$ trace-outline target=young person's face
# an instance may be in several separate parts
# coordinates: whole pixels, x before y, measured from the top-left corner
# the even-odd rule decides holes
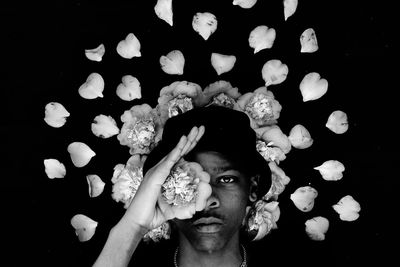
[[[194,155],[194,160],[200,164],[206,172],[210,173],[210,184],[212,188],[212,194],[208,200],[206,208],[202,211],[195,214],[193,218],[186,220],[174,220],[179,230],[180,238],[186,238],[194,248],[201,251],[215,251],[223,248],[231,241],[235,238],[239,239],[239,231],[246,213],[246,207],[249,201],[250,186],[249,177],[247,177],[241,172],[227,159],[222,154],[215,152],[199,152]]]

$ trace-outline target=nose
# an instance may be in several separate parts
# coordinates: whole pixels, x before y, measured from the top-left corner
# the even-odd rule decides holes
[[[214,190],[212,190],[212,194],[210,196],[207,200],[205,210],[208,210],[216,208],[220,206],[220,202],[218,197]]]

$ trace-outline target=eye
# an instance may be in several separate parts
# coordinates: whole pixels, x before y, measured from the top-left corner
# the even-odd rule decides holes
[[[237,177],[233,176],[222,176],[218,178],[218,181],[221,183],[233,183],[237,181]]]

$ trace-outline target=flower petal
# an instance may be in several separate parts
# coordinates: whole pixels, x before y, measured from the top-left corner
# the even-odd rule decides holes
[[[268,201],[269,199],[277,200],[279,195],[283,192],[286,186],[290,181],[290,179],[280,167],[274,162],[269,162],[268,164],[271,171],[271,179],[272,183],[270,188],[266,195],[262,198]]]
[[[352,197],[352,196],[348,195],[344,197],[338,202],[338,203],[332,206],[335,211],[340,215],[340,219],[344,221],[353,221],[357,219],[358,219],[360,210],[361,210],[360,204]]]
[[[76,234],[78,237],[80,242],[84,242],[90,240],[93,236],[95,233],[96,228],[98,224],[97,222],[84,215],[80,214],[76,214],[71,220],[71,224],[75,230]]]
[[[308,130],[303,126],[299,124],[296,124],[291,130],[289,134],[289,140],[293,147],[300,149],[304,149],[309,147],[313,144],[313,140]]]
[[[327,231],[329,227],[329,221],[325,218],[321,216],[318,216],[308,220],[305,222],[306,228],[305,230],[310,239],[317,241],[321,241],[325,239],[325,234]]]
[[[122,77],[122,83],[119,84],[116,90],[116,92],[117,96],[123,100],[127,101],[131,101],[135,99],[141,99],[142,95],[141,94],[141,88],[140,83],[137,78],[134,77],[130,75],[126,75]]]
[[[69,145],[67,149],[70,154],[71,159],[75,167],[83,167],[88,164],[92,157],[96,155],[96,153],[88,146],[84,143],[80,142],[74,142]]]
[[[284,9],[284,15],[285,21],[291,16],[294,14],[297,8],[298,2],[298,0],[285,0],[283,1]]]
[[[312,53],[317,51],[318,49],[318,44],[315,32],[312,28],[307,28],[302,34],[300,38],[301,49],[301,53]]]
[[[212,34],[216,31],[217,27],[217,21],[216,16],[208,12],[201,13],[199,12],[194,15],[192,23],[192,28],[202,36],[204,40],[207,40],[210,36]]]
[[[211,58],[211,63],[218,75],[222,75],[221,74],[229,71],[233,68],[236,61],[236,57],[233,55],[225,55],[217,53],[212,53]]]
[[[66,118],[70,116],[70,113],[66,110],[62,104],[55,102],[49,102],[45,107],[45,116],[44,120],[48,125],[53,127],[56,128],[62,127],[66,122]]]
[[[98,175],[91,174],[93,175],[87,175],[86,178],[88,183],[89,191],[89,196],[92,197],[96,197],[100,195],[103,192],[105,184]]]
[[[273,146],[277,146],[278,147],[286,154],[291,150],[291,143],[288,138],[281,130],[278,125],[274,125],[270,127],[267,127],[263,128],[266,129],[261,136],[261,139],[265,141],[268,145],[271,141]]]
[[[154,8],[154,10],[157,16],[161,19],[168,23],[171,26],[173,26],[173,15],[172,4],[172,0],[158,0]]]
[[[298,209],[304,212],[309,212],[314,206],[314,199],[317,197],[318,193],[315,189],[309,186],[304,186],[306,187],[301,187],[296,190],[295,192],[290,195],[290,198]]]
[[[104,44],[100,44],[97,48],[91,49],[86,49],[85,52],[86,57],[90,60],[99,62],[102,61],[102,58],[105,53],[105,48]]]
[[[335,181],[339,180],[343,177],[343,173],[342,173],[345,169],[344,165],[340,162],[336,160],[328,160],[323,163],[323,164],[319,166],[314,168],[314,169],[319,171],[324,179],[328,181]]]
[[[104,87],[104,81],[101,75],[97,73],[91,73],[88,77],[85,83],[84,83],[79,87],[78,91],[81,97],[85,98],[86,99],[94,99],[99,97],[103,97],[102,91],[103,93]]]
[[[173,74],[182,75],[184,67],[185,61],[184,57],[181,51],[177,50],[174,50],[170,52],[165,56],[160,56],[160,61],[161,67],[164,72],[168,74]]]
[[[132,33],[129,33],[124,40],[121,40],[118,44],[116,50],[117,48],[117,53],[122,57],[128,59],[130,59],[134,57],[141,57],[141,53],[140,50],[141,46],[139,41],[136,36]]]
[[[345,112],[338,110],[331,113],[327,121],[326,126],[328,128],[333,132],[337,134],[341,134],[345,133],[348,129],[348,120],[347,115]]]
[[[282,63],[280,60],[275,59],[267,61],[263,66],[262,71],[262,77],[265,82],[265,86],[273,85],[275,84],[279,84],[286,80],[286,78],[288,73],[288,69],[287,65]]]
[[[254,49],[254,54],[264,49],[271,48],[273,45],[276,35],[276,34],[275,30],[264,25],[260,25],[251,31],[249,38],[249,46]]]
[[[321,79],[321,78],[319,74],[315,72],[311,72],[305,76],[301,82],[299,87],[302,95],[303,97],[303,102],[319,99],[321,97],[327,92],[328,88],[328,81],[325,79]]]
[[[118,128],[115,120],[110,116],[106,116],[101,114],[102,115],[95,116],[94,121],[91,125],[91,129],[94,135],[98,137],[104,138],[108,138],[115,135],[119,133],[119,128]]]
[[[242,8],[248,9],[252,7],[256,4],[257,0],[233,0],[233,5],[237,5],[241,7]]]
[[[45,171],[48,177],[48,178],[52,179],[55,178],[64,178],[66,174],[66,170],[64,164],[60,162],[56,159],[45,159],[44,161]]]

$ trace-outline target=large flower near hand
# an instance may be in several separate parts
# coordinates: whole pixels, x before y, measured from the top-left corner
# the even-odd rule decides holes
[[[200,102],[201,107],[202,106],[215,105],[222,106],[233,109],[238,109],[237,99],[242,95],[238,91],[238,87],[233,87],[229,82],[221,80],[213,83],[207,86],[203,91],[203,97]]]
[[[127,208],[131,202],[136,193],[143,178],[143,164],[147,156],[141,156],[138,154],[131,156],[126,165],[122,164],[118,164],[114,167],[114,171],[113,176],[111,180],[113,184],[112,191],[112,197],[115,201],[125,203],[124,207]]]
[[[148,154],[154,148],[161,138],[163,127],[159,117],[158,116],[156,111],[147,104],[133,106],[130,110],[124,112],[120,119],[124,123],[119,135],[117,137],[121,145],[129,146],[131,155],[138,154]]]
[[[202,97],[202,91],[201,87],[197,84],[185,81],[177,81],[167,86],[163,87],[160,92],[160,95],[158,99],[157,112],[163,125],[169,118],[181,114],[187,111],[192,109],[197,106],[200,106],[200,101]]]
[[[188,162],[181,159],[173,168],[163,184],[161,188],[161,201],[160,205],[166,204],[169,205],[169,212],[172,212],[166,217],[175,217],[179,219],[183,219],[190,218],[196,211],[200,211],[204,209],[208,198],[211,194],[210,177],[208,173],[204,171],[200,164],[193,162]]]
[[[240,110],[244,111],[249,117],[251,121],[251,126],[255,129],[263,126],[276,124],[280,114],[282,108],[278,101],[274,97],[273,93],[270,91],[268,91],[266,87],[260,87],[253,92],[249,92],[241,96],[237,101],[240,108]]]

